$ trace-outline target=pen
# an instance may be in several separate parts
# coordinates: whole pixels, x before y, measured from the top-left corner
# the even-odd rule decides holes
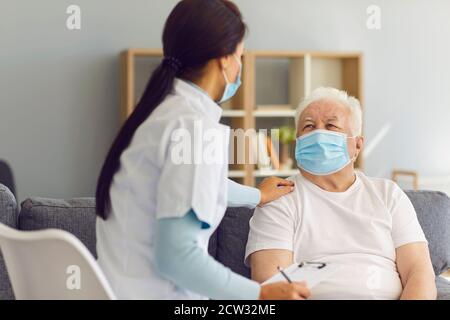
[[[278,270],[286,280],[290,283],[292,283],[292,282],[286,274],[280,267],[279,265],[277,268]]]

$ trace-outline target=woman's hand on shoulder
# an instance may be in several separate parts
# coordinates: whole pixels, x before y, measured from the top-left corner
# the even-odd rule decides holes
[[[260,190],[261,196],[260,203],[257,205],[263,205],[289,193],[294,190],[294,182],[292,181],[272,176],[274,177],[267,177],[259,184],[258,189]]]

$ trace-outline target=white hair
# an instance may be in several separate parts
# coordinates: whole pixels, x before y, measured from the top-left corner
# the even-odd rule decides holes
[[[296,111],[295,118],[295,123],[297,128],[299,119],[303,111],[310,105],[315,102],[322,100],[331,100],[336,101],[341,103],[345,106],[350,110],[353,122],[352,134],[358,136],[362,134],[362,112],[360,103],[358,99],[352,96],[349,96],[346,91],[335,89],[337,88],[325,87],[319,87],[312,92],[301,101]]]

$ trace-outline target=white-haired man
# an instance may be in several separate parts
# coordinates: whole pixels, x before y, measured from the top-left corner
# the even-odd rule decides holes
[[[345,92],[332,88],[318,88],[300,103],[296,116],[297,136],[295,156],[300,172],[290,178],[295,184],[295,191],[277,200],[256,209],[250,223],[250,231],[246,252],[246,264],[251,266],[253,279],[262,282],[276,274],[278,266],[284,267],[303,261],[335,263],[341,266],[335,274],[311,289],[311,299],[436,299],[435,279],[426,239],[418,222],[414,208],[405,193],[391,180],[368,177],[354,168],[354,163],[363,147],[364,139],[361,134],[362,119],[359,101]]]

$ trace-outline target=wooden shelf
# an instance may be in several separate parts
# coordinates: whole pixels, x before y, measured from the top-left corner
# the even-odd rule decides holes
[[[315,57],[332,58],[357,58],[361,56],[361,52],[356,51],[352,52],[332,51],[297,51],[283,50],[279,51],[273,50],[251,50],[252,54],[256,57],[263,58],[302,58],[307,55],[310,55]]]
[[[236,117],[244,117],[245,115],[245,110],[230,110],[224,109],[222,113],[222,117],[227,117],[231,118]]]
[[[244,178],[245,176],[245,171],[243,170],[229,170],[228,175],[231,178]]]
[[[441,276],[445,278],[449,281],[450,281],[450,269],[448,270],[441,275]]]
[[[290,169],[288,170],[254,170],[253,173],[255,177],[267,177],[271,176],[286,177],[294,175],[300,172],[296,169]],[[245,171],[243,170],[230,170],[229,173],[229,177],[232,178],[244,178],[245,176]]]
[[[295,114],[296,110],[294,109],[289,105],[265,105],[263,106],[257,106],[255,110],[253,111],[253,115],[256,117],[295,117]]]
[[[363,85],[363,55],[359,52],[307,51],[280,51],[246,50],[243,56],[242,85],[235,97],[225,104],[222,117],[231,128],[247,130],[256,128],[256,121],[258,120],[265,125],[273,119],[295,119],[295,109],[303,97],[319,86],[332,86],[346,91],[359,99],[364,106]],[[131,114],[141,91],[143,87],[141,82],[148,77],[149,66],[141,64],[143,59],[149,58],[155,65],[162,57],[164,52],[160,49],[132,48],[121,53],[121,118],[122,122]],[[255,179],[272,175],[286,177],[297,173],[297,169],[287,170],[258,170],[254,164],[245,164],[243,165],[230,165],[229,177],[241,179],[245,185],[255,186]],[[277,97],[270,99],[275,101],[257,101],[257,92],[261,92],[267,95],[265,89],[257,91],[257,87],[261,81],[269,81],[263,88],[273,88],[273,82],[289,93],[284,101],[278,101]],[[258,74],[257,62],[271,63],[281,58],[286,61],[282,70],[277,70],[277,75],[284,83],[278,82],[274,77]],[[248,145],[235,146],[248,155],[250,151]],[[363,157],[359,156],[356,166],[359,170],[363,169]],[[269,67],[266,71],[274,70],[278,65]],[[139,71],[144,74],[139,76]],[[281,74],[286,71],[286,76]]]
[[[271,176],[286,177],[294,175],[298,173],[299,172],[298,169],[280,170],[266,170],[262,169],[264,170],[255,170],[254,172],[254,176],[257,177],[267,177]]]

